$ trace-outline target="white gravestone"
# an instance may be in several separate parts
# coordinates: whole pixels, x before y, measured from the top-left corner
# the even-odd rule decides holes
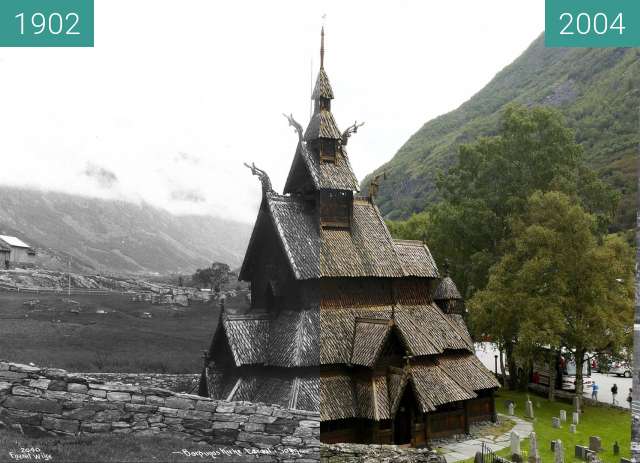
[[[532,402],[529,400],[525,402],[525,416],[530,419],[534,419],[534,415],[533,406]]]
[[[529,438],[529,450],[528,463],[541,463],[541,461],[538,450],[537,442],[537,438],[535,432],[531,432]]]
[[[519,456],[521,455],[520,438],[520,437],[517,432],[513,431],[512,431],[510,436],[510,440],[511,456],[515,455]]]
[[[562,442],[561,440],[557,440],[555,445],[554,454],[554,462],[557,463],[564,463],[564,452]]]

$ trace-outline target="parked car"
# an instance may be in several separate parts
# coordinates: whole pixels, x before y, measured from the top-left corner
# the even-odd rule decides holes
[[[626,378],[632,377],[632,371],[631,367],[627,362],[623,361],[614,361],[611,365],[609,369],[609,374],[614,374],[617,376],[623,376]]]

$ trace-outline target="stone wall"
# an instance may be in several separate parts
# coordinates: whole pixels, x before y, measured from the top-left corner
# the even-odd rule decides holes
[[[342,444],[324,445],[321,446],[321,463],[372,462],[435,463],[446,463],[445,458],[433,451],[426,449],[421,449],[393,446],[395,445],[372,445],[350,444]]]
[[[197,391],[200,377],[200,374],[167,374],[145,373],[78,373],[77,375],[84,377],[90,382],[96,382],[100,383],[107,382],[119,382],[141,386],[154,387],[168,389],[174,392],[188,392]]]
[[[274,461],[318,462],[319,458],[320,417],[318,413],[290,410],[261,404],[217,401],[188,394],[176,393],[164,388],[106,382],[56,369],[44,369],[28,365],[0,362],[0,424],[32,436],[69,436],[102,433],[132,434],[142,436],[175,437],[190,442],[251,451],[270,451]]]

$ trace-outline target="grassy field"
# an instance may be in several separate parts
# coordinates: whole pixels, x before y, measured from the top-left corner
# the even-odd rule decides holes
[[[62,295],[28,294],[9,292],[0,292],[0,357],[8,360],[66,369],[79,372],[145,372],[168,373],[198,373],[202,366],[201,351],[207,350],[218,321],[219,309],[215,304],[195,304],[190,307],[177,307],[154,305],[142,302],[131,302],[128,295],[112,294],[106,296],[90,295],[73,295],[71,303]],[[38,303],[31,306],[24,303],[38,299]],[[150,313],[151,318],[146,318],[144,312]]]
[[[575,445],[588,445],[590,436],[595,435],[601,437],[604,450],[598,455],[603,463],[619,463],[621,457],[630,457],[631,415],[629,411],[604,407],[591,407],[585,406],[578,425],[576,434],[569,433],[572,408],[571,404],[560,402],[552,402],[531,394],[531,399],[534,404],[534,429],[536,433],[542,462],[551,462],[555,460],[550,448],[550,440],[561,439],[565,450],[565,463],[578,463],[580,459],[574,459],[574,451]],[[523,419],[526,397],[524,393],[501,390],[496,398],[496,406],[499,413],[507,414],[505,401],[511,400],[516,403],[515,414]],[[569,422],[563,423],[561,429],[554,429],[551,425],[552,417],[558,416],[561,409],[566,410]],[[612,450],[615,440],[620,446],[620,456],[615,456]],[[529,451],[529,443],[528,439],[521,444],[524,451]],[[509,458],[509,448],[497,453],[502,456]]]
[[[133,437],[126,435],[108,435],[73,438],[27,438],[12,431],[0,430],[0,463],[19,461],[10,455],[24,455],[30,453],[37,453],[52,456],[48,461],[57,462],[168,462],[173,463],[202,460],[197,457],[190,457],[177,453],[184,449],[210,451],[209,447],[199,447],[179,439],[152,437]],[[21,449],[40,451],[21,452]],[[31,458],[23,461],[35,461]]]

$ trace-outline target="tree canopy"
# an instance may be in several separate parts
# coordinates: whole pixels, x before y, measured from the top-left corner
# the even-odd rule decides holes
[[[203,269],[197,269],[197,270],[192,277],[192,280],[195,284],[209,287],[213,290],[220,291],[221,286],[229,281],[229,275],[231,272],[230,268],[226,263],[214,262],[210,267]]]
[[[513,105],[504,109],[499,132],[494,136],[481,138],[474,142],[460,147],[457,164],[438,176],[437,186],[443,200],[404,222],[389,222],[390,229],[396,236],[409,239],[426,239],[438,262],[448,259],[451,266],[451,273],[463,294],[468,297],[487,284],[489,270],[502,256],[505,244],[512,234],[511,225],[513,218],[522,214],[528,199],[536,191],[561,191],[575,199],[597,218],[599,232],[604,233],[615,212],[619,195],[597,178],[595,174],[583,166],[582,147],[576,143],[573,132],[564,125],[562,118],[557,111],[544,107],[529,108]]]
[[[398,238],[426,240],[439,265],[449,261],[451,275],[471,306],[469,325],[476,339],[488,335],[506,353],[510,371],[515,372],[516,356],[529,361],[541,345],[550,346],[555,353],[564,347],[579,357],[580,352],[597,351],[621,345],[624,326],[630,326],[627,293],[631,279],[628,266],[629,246],[620,237],[606,236],[620,196],[584,166],[583,151],[557,111],[546,107],[509,106],[503,111],[499,131],[494,135],[460,147],[457,163],[438,176],[437,185],[442,201],[402,222],[389,222],[390,231]],[[620,275],[621,283],[610,277],[613,270]]]
[[[487,287],[476,293],[468,304],[475,329],[485,334],[511,354],[509,370],[515,372],[515,358],[530,362],[534,353],[544,346],[555,352],[566,351],[572,354],[577,366],[577,395],[582,391],[582,366],[586,354],[606,351],[619,352],[623,346],[630,344],[633,317],[634,267],[633,252],[624,240],[614,235],[602,237],[597,232],[597,219],[568,196],[559,192],[536,192],[528,200],[524,214],[512,222],[513,235],[506,252],[491,270]]]

